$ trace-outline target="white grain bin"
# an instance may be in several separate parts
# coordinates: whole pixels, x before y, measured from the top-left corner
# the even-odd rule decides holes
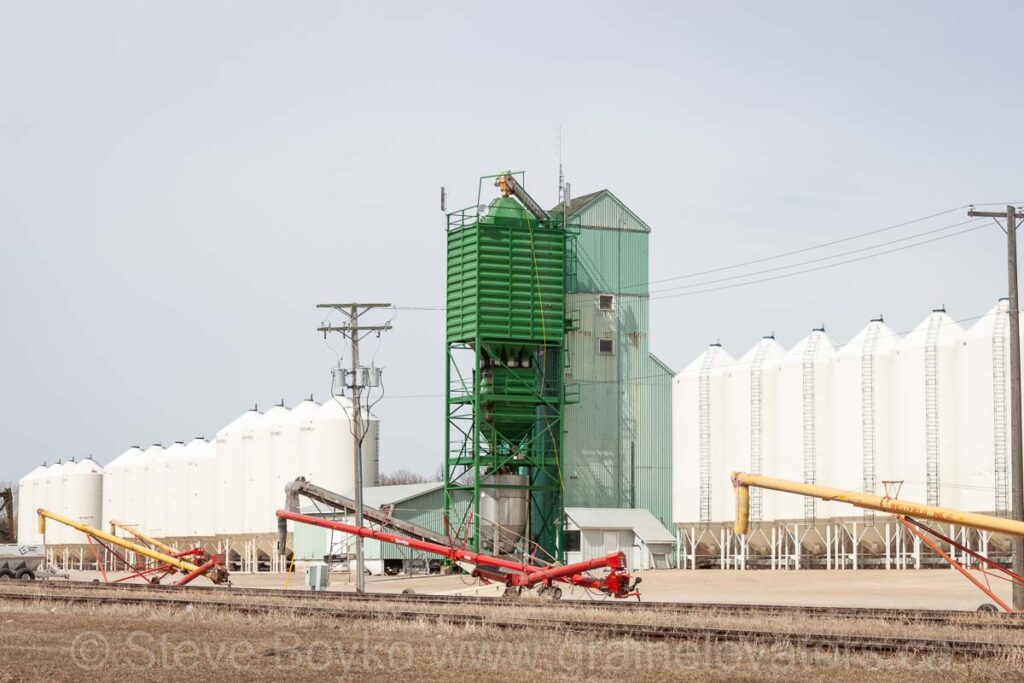
[[[129,506],[129,500],[131,496],[128,489],[128,481],[131,463],[142,456],[142,451],[136,446],[132,446],[104,466],[102,529],[109,530],[109,522],[113,520],[129,524],[136,515],[136,511]]]
[[[283,499],[283,492],[272,501],[272,472],[275,454],[272,449],[276,446],[283,432],[282,425],[289,420],[290,411],[282,402],[266,412],[253,432],[253,439],[248,445],[242,467],[245,484],[242,489],[243,521],[243,530],[247,533],[271,533],[276,529],[275,502],[280,508],[280,503]]]
[[[482,481],[482,486],[517,486],[523,488],[482,488],[480,504],[481,543],[487,549],[483,552],[498,554],[507,554],[514,553],[525,534],[529,509],[526,488],[529,479],[526,475],[510,474],[489,475]]]
[[[900,498],[912,501],[958,508],[960,502],[955,477],[956,439],[956,404],[957,358],[964,334],[963,329],[941,309],[936,309],[900,342],[895,363],[894,453],[886,479],[903,481]]]
[[[350,417],[352,413],[349,399],[338,396],[333,396],[319,407],[308,426],[310,430],[302,432],[302,462],[306,478],[317,485],[335,492],[354,490],[354,447]],[[377,463],[378,433],[378,421],[373,417],[364,420],[364,438],[362,448],[362,461],[364,486],[375,486],[378,480]]]
[[[766,336],[734,363],[724,368],[728,383],[726,419],[726,428],[730,437],[728,454],[725,461],[727,471],[741,471],[754,474],[773,474],[764,467],[775,460],[775,397],[778,361],[785,355],[785,349],[771,336]],[[774,511],[764,508],[762,490],[755,487],[750,490],[750,519],[752,523],[773,519]]]
[[[103,468],[91,458],[72,463],[63,469],[63,493],[65,504],[64,515],[87,526],[98,528],[102,523],[103,492]],[[80,532],[67,527],[64,543],[82,544],[87,542],[86,537]]]
[[[818,475],[823,463],[831,457],[829,394],[831,378],[832,360],[836,352],[836,342],[821,328],[817,328],[790,350],[776,365],[778,373],[776,399],[777,403],[776,424],[777,447],[773,457],[764,463],[765,473],[772,476],[808,483],[822,482]],[[771,491],[763,491],[764,506],[774,510],[777,519],[796,520],[812,520],[831,514],[831,504],[819,503],[816,499]]]
[[[894,454],[892,443],[893,366],[900,338],[878,317],[873,320],[837,352],[833,360],[832,405],[832,443],[829,457],[819,461],[819,480],[821,484],[843,489],[878,494],[883,494],[881,481]],[[847,505],[831,506],[835,516],[853,516],[861,514]]]
[[[271,522],[276,524],[275,512],[285,506],[285,486],[298,477],[305,476],[302,457],[303,430],[311,427],[311,423],[321,406],[310,398],[301,402],[288,412],[280,415],[279,419],[273,420],[270,429],[270,445],[269,449],[271,461],[269,488],[266,499],[264,516]]]
[[[72,463],[59,462],[49,466],[41,474],[36,486],[37,507],[59,514],[64,514],[67,508],[64,496],[64,472]],[[70,534],[71,529],[60,524],[55,523],[46,525],[45,543],[53,545],[59,545],[65,543]]]
[[[956,433],[956,456],[950,471],[939,472],[942,477],[958,486],[957,507],[967,510],[1005,514],[1010,510],[1009,460],[1010,438],[1009,424],[1010,414],[1010,361],[1008,300],[1002,299],[989,311],[965,332],[957,356],[957,390],[955,395]]]
[[[122,490],[123,494],[120,505],[116,506],[119,510],[117,521],[141,529],[145,529],[146,499],[146,474],[145,463],[148,449],[134,447],[124,454],[124,459],[120,465],[122,469]]]
[[[186,504],[189,508],[188,524],[182,535],[192,537],[215,535],[216,500],[218,489],[216,478],[216,446],[202,437],[197,437],[185,445],[185,456],[189,471],[189,487],[186,498]]]
[[[731,520],[734,516],[734,505],[727,460],[730,444],[730,436],[726,427],[727,381],[725,370],[735,361],[719,344],[712,344],[673,379],[673,519],[676,523],[697,524]]]
[[[163,490],[164,502],[164,526],[161,535],[165,537],[176,537],[186,535],[191,525],[191,510],[188,504],[191,485],[188,457],[184,442],[178,441],[166,448],[163,458],[165,475]]]
[[[135,468],[136,480],[141,498],[140,505],[141,512],[140,531],[148,535],[159,538],[165,536],[167,506],[166,495],[166,449],[160,444],[154,444],[145,450]]]
[[[37,515],[36,510],[40,507],[37,489],[42,483],[42,479],[46,471],[46,465],[41,465],[36,467],[19,480],[18,497],[18,508],[17,542],[21,545],[34,545],[42,543],[42,535],[38,533]]]
[[[244,507],[244,489],[247,483],[245,461],[257,455],[256,429],[261,425],[263,417],[255,407],[237,418],[219,431],[216,440],[216,474],[218,486],[217,497],[217,517],[216,534],[241,534],[245,528]]]

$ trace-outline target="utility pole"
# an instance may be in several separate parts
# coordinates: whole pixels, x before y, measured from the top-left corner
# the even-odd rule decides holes
[[[363,527],[363,486],[362,445],[364,434],[361,405],[362,391],[367,378],[361,376],[359,361],[359,343],[365,337],[374,333],[379,334],[392,328],[390,324],[360,326],[360,317],[372,309],[391,308],[390,303],[345,303],[341,304],[318,304],[316,308],[330,308],[342,313],[347,319],[342,325],[323,325],[316,329],[326,336],[330,332],[339,332],[351,342],[351,367],[350,382],[344,385],[351,390],[353,413],[351,417],[354,452],[354,470],[355,526]],[[354,538],[356,552],[357,592],[361,593],[365,592],[365,566],[363,554],[363,540],[360,535]]]
[[[1011,503],[1011,515],[1014,520],[1024,521],[1024,459],[1022,455],[1021,408],[1021,361],[1018,296],[1016,230],[1017,214],[1015,206],[1007,206],[1005,212],[995,212],[968,210],[968,217],[989,217],[995,219],[1004,218],[1006,222],[1008,277],[1008,307],[1010,346],[1010,381]],[[1018,575],[1024,575],[1024,537],[1012,537],[1012,571]],[[1024,586],[1013,583],[1013,607],[1017,610],[1024,609]]]

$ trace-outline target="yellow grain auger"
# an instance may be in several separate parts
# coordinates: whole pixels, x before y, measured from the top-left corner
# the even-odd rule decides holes
[[[175,585],[184,585],[203,575],[215,584],[228,583],[228,573],[223,565],[223,556],[207,554],[202,548],[166,552],[93,528],[74,520],[41,508],[37,511],[38,517],[39,533],[45,535],[47,520],[65,525],[82,532],[85,536],[97,562],[97,566],[107,583],[121,583],[137,578],[141,578],[152,584],[159,584],[164,577],[179,574],[183,575]],[[96,546],[104,548],[132,570],[129,575],[115,579],[109,579]],[[153,562],[146,564],[131,557],[131,553],[137,558],[146,558]],[[169,547],[161,543],[164,548]]]
[[[846,503],[859,508],[873,510],[894,515],[899,523],[968,579],[1004,610],[1010,612],[1015,611],[995,595],[988,582],[989,577],[1001,578],[1015,584],[1024,585],[1023,577],[918,521],[922,519],[963,526],[990,532],[1024,537],[1024,522],[896,499],[888,496],[880,496],[734,471],[731,477],[736,498],[735,532],[739,535],[746,535],[749,525],[749,487],[755,487],[817,498],[822,500]],[[936,539],[975,559],[986,581],[981,581],[951,555],[943,550]]]

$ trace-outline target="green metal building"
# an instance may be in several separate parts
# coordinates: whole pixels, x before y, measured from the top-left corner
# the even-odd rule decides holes
[[[490,535],[482,527],[484,499],[515,517],[486,520],[532,542],[529,551],[561,560],[563,524],[561,453],[564,430],[564,377],[566,232],[530,199],[520,183],[522,175],[508,172],[480,180],[480,194],[485,183],[493,179],[503,193],[483,210],[479,202],[470,209],[447,214],[447,318],[446,343],[445,507],[454,530],[468,529],[471,549],[486,550],[480,543]],[[454,515],[453,501],[462,492],[470,493],[472,502],[467,516]],[[508,553],[494,540],[490,553]],[[518,515],[516,500],[527,503]]]
[[[497,178],[503,194],[484,209],[479,198],[474,208],[448,214],[445,503],[453,529],[470,528],[470,547],[481,548],[481,499],[518,492],[529,500],[525,533],[542,553],[564,559],[564,508],[647,508],[664,526],[671,523],[671,370],[649,352],[648,248],[650,228],[607,189],[581,197],[544,213],[519,185],[504,182],[512,173],[481,178],[481,193],[485,181]],[[461,516],[454,515],[453,501],[465,493],[472,502]]]
[[[557,216],[566,215],[568,239],[566,294],[567,315],[572,322],[566,337],[566,384],[579,399],[565,407],[564,420],[566,428],[563,451],[564,495],[565,507],[647,508],[664,526],[671,526],[671,369],[649,351],[649,330],[648,261],[650,228],[608,189],[571,199],[568,207],[556,206],[550,213]]]

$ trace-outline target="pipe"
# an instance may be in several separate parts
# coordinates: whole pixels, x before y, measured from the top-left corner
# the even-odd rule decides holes
[[[890,498],[811,484],[807,484],[758,475],[734,472],[731,477],[737,496],[737,508],[736,533],[746,533],[748,521],[740,519],[740,497],[746,495],[742,492],[751,486],[846,503],[861,508],[897,515],[955,524],[992,532],[1024,537],[1024,522]]]
[[[119,528],[131,535],[135,537],[142,542],[168,554],[174,555],[177,551],[165,544],[145,534],[133,527],[119,522],[114,519],[109,522],[111,529],[111,533],[116,533],[116,529]]]
[[[37,512],[39,519],[40,532],[45,533],[45,519],[50,519],[80,531],[87,535],[136,553],[175,568],[185,573],[194,572],[198,567],[194,564],[152,549],[142,545],[107,533],[58,514],[39,508]]]
[[[276,515],[281,520],[289,520],[360,536],[411,548],[446,557],[452,560],[507,569],[522,575],[509,581],[514,585],[530,586],[552,580],[568,580],[572,583],[576,575],[592,569],[607,567],[618,573],[625,568],[625,555],[619,551],[597,559],[552,568],[531,566],[488,555],[396,535],[391,533],[278,509]],[[591,585],[591,577],[582,577],[586,584]],[[594,578],[595,584],[600,582]]]
[[[736,507],[735,533],[739,535],[746,535],[749,528],[749,486],[742,484],[736,482],[735,478],[733,479]]]

